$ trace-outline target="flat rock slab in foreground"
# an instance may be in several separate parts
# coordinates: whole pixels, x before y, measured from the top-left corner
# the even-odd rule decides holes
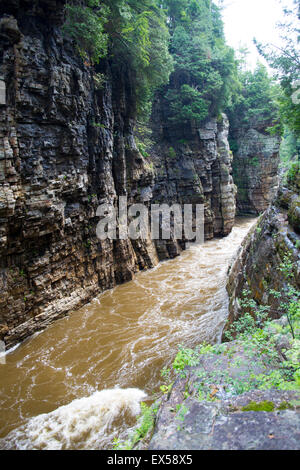
[[[210,402],[200,402],[194,398],[189,398],[184,401],[185,413],[184,418],[176,413],[176,404],[181,403],[182,399],[180,388],[175,386],[169,399],[165,401],[160,410],[155,431],[149,447],[150,450],[298,450],[300,446],[300,412],[295,409],[279,410],[277,409],[295,401],[300,397],[297,393],[288,391],[252,391],[226,401]],[[267,401],[273,403],[275,408],[274,412],[258,411],[242,411],[241,408],[252,402],[258,403]]]
[[[232,398],[213,402],[201,401],[191,397],[184,400],[184,392],[191,377],[179,380],[175,383],[169,398],[166,397],[160,408],[154,433],[149,446],[149,450],[296,450],[300,448],[300,429],[299,394],[293,391],[284,391],[270,390],[266,391],[254,390]],[[250,403],[261,404],[271,404],[275,411],[242,411]]]

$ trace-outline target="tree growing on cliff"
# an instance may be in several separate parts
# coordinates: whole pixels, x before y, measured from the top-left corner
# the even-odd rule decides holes
[[[167,20],[165,11],[161,7],[159,0],[105,0],[111,11],[110,18],[106,28],[109,38],[109,48],[111,56],[115,61],[132,70],[135,83],[138,111],[140,117],[144,117],[148,116],[151,109],[151,102],[154,91],[160,86],[168,82],[173,66],[173,61],[169,51],[169,32],[166,24]]]
[[[282,130],[279,112],[279,102],[280,90],[273,79],[269,75],[265,66],[258,63],[254,71],[240,69],[238,74],[239,84],[239,91],[234,96],[230,105],[227,110],[233,131],[244,126],[248,128],[254,127],[280,134]]]
[[[101,58],[107,56],[108,36],[104,30],[110,11],[106,5],[100,4],[100,0],[89,0],[81,1],[71,1],[66,4],[66,19],[63,28],[64,33],[75,41],[80,55],[84,59],[88,59],[97,64]]]
[[[138,111],[142,116],[149,112],[151,97],[155,89],[168,81],[172,66],[172,59],[169,53],[169,33],[166,24],[165,11],[161,8],[159,0],[101,0],[72,0],[66,6],[66,19],[64,27],[65,33],[73,38],[82,57],[88,58],[91,63],[99,63],[100,59],[107,58],[116,66],[130,70],[135,92]]]
[[[171,76],[170,84],[164,92],[167,107],[167,119],[178,128],[183,124],[194,124],[198,126],[210,115],[217,116],[219,112],[223,110],[233,88],[236,82],[235,77],[236,65],[234,57],[234,51],[226,45],[223,30],[223,25],[219,9],[209,0],[164,0],[163,5],[167,10],[169,31],[172,37],[170,51],[174,59],[175,69]]]

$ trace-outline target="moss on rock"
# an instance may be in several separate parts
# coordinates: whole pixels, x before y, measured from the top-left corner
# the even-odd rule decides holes
[[[268,401],[265,401],[257,403],[255,402],[250,402],[246,407],[245,405],[242,409],[242,411],[248,412],[249,411],[256,411],[273,412],[275,408],[275,406],[273,402]]]

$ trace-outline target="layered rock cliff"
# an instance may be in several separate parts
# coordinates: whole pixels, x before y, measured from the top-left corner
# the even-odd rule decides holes
[[[133,82],[130,69],[116,66],[111,60],[103,60],[95,70],[87,63],[83,63],[76,53],[73,44],[63,37],[61,30],[64,16],[64,0],[15,0],[0,6],[0,139],[0,253],[1,257],[0,278],[1,297],[0,304],[0,337],[9,347],[116,284],[130,280],[137,271],[154,266],[161,259],[176,256],[185,245],[172,241],[153,244],[151,240],[99,241],[96,236],[97,208],[101,203],[117,203],[118,196],[127,195],[129,203],[159,201],[167,202],[206,203],[206,237],[228,234],[233,224],[235,208],[230,156],[227,140],[228,125],[225,117],[219,122],[213,119],[200,131],[196,130],[186,145],[171,144],[175,149],[176,157],[171,163],[169,151],[163,142],[156,145],[149,164],[137,148],[134,133],[136,115]]]
[[[243,126],[231,129],[231,136],[233,143],[234,156],[233,163],[233,174],[235,183],[238,189],[237,196],[237,211],[238,215],[259,215],[267,209],[276,195],[279,184],[278,172],[279,160],[280,137],[277,135],[270,135],[267,130],[270,124],[267,122],[257,122],[253,121],[250,126]]]
[[[96,236],[96,208],[103,202],[114,203],[118,195],[128,192],[130,197],[136,185],[142,188],[152,184],[153,174],[144,167],[143,159],[136,148],[133,135],[134,117],[134,105],[130,88],[130,70],[112,72],[109,63],[103,64],[107,80],[101,89],[97,91],[91,68],[84,65],[74,52],[71,44],[63,40],[60,29],[63,16],[63,2],[15,2],[14,16],[1,17],[0,30],[3,53],[1,60],[1,71],[6,87],[6,102],[1,105],[1,298],[0,312],[2,336],[9,345],[22,339],[61,315],[87,301],[103,290],[130,279],[138,269],[154,266],[158,260],[151,242],[111,241],[100,242]]]
[[[282,266],[286,265],[290,275],[289,281],[298,291],[300,287],[300,214],[299,210],[300,204],[300,177],[298,164],[296,164],[287,185],[281,185],[277,198],[271,206],[259,220],[257,224],[248,235],[244,241],[235,260],[230,268],[227,288],[230,300],[229,311],[229,317],[227,328],[229,328],[233,321],[241,317],[245,312],[245,308],[241,303],[244,291],[259,305],[271,306],[271,314],[273,318],[279,318],[282,314],[280,305],[284,299],[284,294],[287,284],[287,279],[282,270]],[[280,292],[280,299],[274,297],[274,291]]]
[[[154,199],[160,202],[176,202],[182,204],[204,204],[205,214],[205,236],[207,240],[217,236],[227,236],[233,228],[236,211],[236,188],[232,176],[232,154],[230,150],[228,141],[229,123],[226,115],[211,119],[201,128],[188,128],[183,134],[181,129],[175,134],[169,134],[170,130],[167,122],[159,106],[156,104],[153,118],[154,122],[153,134],[157,143],[154,147],[152,154],[157,170],[157,175],[153,195]]]

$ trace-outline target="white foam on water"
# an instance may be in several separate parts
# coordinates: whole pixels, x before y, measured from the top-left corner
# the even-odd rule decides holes
[[[117,388],[96,392],[89,397],[75,400],[69,404],[61,407],[50,413],[40,415],[29,420],[27,424],[13,431],[5,438],[0,441],[0,448],[8,449],[29,450],[61,450],[84,449],[101,449],[103,444],[111,433],[111,427],[116,419],[122,417],[126,412],[136,417],[140,411],[140,403],[147,395],[139,389],[123,389]]]
[[[0,358],[4,358],[9,354],[15,351],[21,344],[22,343],[19,343],[17,344],[13,347],[7,350],[6,351],[4,346],[3,349],[4,350],[1,350],[0,354]]]

